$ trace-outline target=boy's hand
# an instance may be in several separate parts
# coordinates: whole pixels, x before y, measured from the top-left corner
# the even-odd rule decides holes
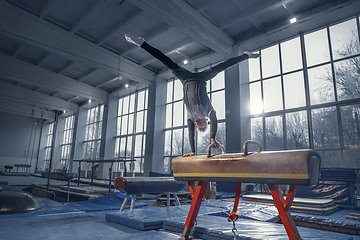
[[[216,138],[211,138],[211,143],[213,148],[215,149],[220,147],[219,143],[214,139]]]
[[[194,152],[192,152],[188,154],[184,154],[183,157],[195,156],[197,154]]]

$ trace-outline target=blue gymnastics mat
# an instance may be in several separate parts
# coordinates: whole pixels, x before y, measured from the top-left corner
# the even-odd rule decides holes
[[[274,223],[263,222],[245,219],[238,219],[235,224],[236,230],[236,239],[241,240],[256,240],[265,239],[288,240],[288,236],[283,225]],[[234,240],[234,235],[232,232],[233,225],[224,218],[216,216],[206,216],[202,215],[197,217],[197,225],[192,228],[191,235],[196,238],[207,239],[211,240],[218,239],[225,239]],[[307,228],[302,227],[298,227],[298,230],[302,239],[309,239],[346,240],[360,239],[356,236],[339,233]],[[183,232],[186,217],[170,219],[164,221],[164,229],[169,231],[181,233]]]
[[[93,222],[89,222],[77,223],[72,222],[68,224],[63,224],[58,226],[40,227],[35,227],[23,229],[17,229],[16,225],[13,226],[13,231],[1,232],[1,239],[14,240],[24,239],[29,240],[37,240],[41,239],[52,240],[75,239],[79,240],[100,239],[113,240],[124,239],[131,236],[131,233],[124,232],[112,227],[107,225],[105,221],[97,222]]]
[[[177,234],[169,232],[163,231],[157,231],[151,230],[153,231],[148,231],[136,233],[129,236],[130,237],[123,238],[123,237],[120,239],[127,240],[137,240],[141,239],[152,240],[178,240],[181,236],[181,234]]]
[[[125,211],[105,214],[105,218],[107,221],[116,223],[133,228],[141,230],[153,230],[162,228],[164,220],[182,217],[187,217],[191,205],[182,205],[184,206],[179,206],[155,208],[151,208],[135,209],[131,211]],[[209,202],[202,202],[198,215],[202,215],[221,216],[225,219],[232,210],[234,204],[224,201],[212,199]],[[279,218],[278,212],[274,206],[269,208],[254,212],[245,216],[248,219],[263,221],[276,222]],[[245,213],[253,210],[258,207],[257,205],[239,204],[238,210],[238,214]],[[225,214],[222,210],[226,211],[228,214]],[[213,206],[211,203],[216,205],[217,207]],[[223,210],[216,208],[218,207]]]
[[[178,217],[187,216],[191,205],[182,205],[184,206],[160,207],[154,207],[149,208],[135,209],[131,211],[125,211],[105,214],[105,218],[107,221],[117,223],[126,226],[141,230],[150,230],[161,229],[165,219],[177,218]],[[198,215],[206,214],[213,215],[224,215],[224,213],[210,204],[205,202],[203,202]],[[219,200],[211,200],[217,202],[217,206],[218,205],[225,209],[230,204]]]
[[[185,206],[168,207],[158,208],[152,208],[136,209],[129,211],[124,211],[113,213],[104,214],[107,221],[117,223],[129,227],[141,230],[148,230],[161,229],[163,225],[163,222],[165,219],[179,216],[187,216],[189,208],[189,204]]]

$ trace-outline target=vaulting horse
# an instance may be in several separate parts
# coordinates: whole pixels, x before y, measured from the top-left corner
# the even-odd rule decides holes
[[[192,198],[192,203],[186,221],[182,237],[186,239],[190,234],[191,229],[194,225],[208,182],[222,181],[237,182],[236,194],[234,207],[228,219],[230,221],[235,221],[238,217],[236,214],[241,188],[241,183],[257,183],[268,184],[269,189],[274,200],[274,204],[278,210],[281,220],[290,239],[301,239],[300,236],[290,212],[291,205],[297,191],[298,185],[311,185],[318,184],[321,163],[320,156],[317,152],[310,150],[266,151],[262,152],[259,144],[253,141],[246,141],[243,148],[244,152],[235,154],[226,154],[223,148],[223,154],[212,156],[210,150],[212,146],[208,146],[208,152],[207,156],[178,157],[173,159],[172,164],[174,179],[188,182],[189,188]],[[279,184],[291,185],[285,199],[279,187]],[[248,153],[248,145],[255,145],[258,151],[254,153]],[[194,181],[199,181],[196,189]]]

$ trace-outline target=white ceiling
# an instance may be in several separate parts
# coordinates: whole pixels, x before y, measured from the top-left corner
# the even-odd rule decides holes
[[[246,50],[252,50],[295,35],[301,31],[305,32],[359,14],[360,0],[195,0],[7,0],[0,0],[0,111],[10,112],[38,117],[43,113],[45,118],[53,118],[52,110],[66,110],[70,112],[76,112],[79,106],[88,105],[89,98],[93,101],[91,105],[107,102],[108,94],[120,91],[119,94],[126,93],[125,84],[129,84],[131,89],[138,89],[153,84],[156,77],[167,79],[173,78],[170,72],[158,61],[141,49],[125,41],[124,37],[125,33],[143,37],[152,45],[158,48],[180,65],[185,58],[191,63],[183,66],[191,71],[202,68],[221,61],[235,54],[234,45]],[[294,24],[288,23],[291,17],[297,17],[298,22]]]

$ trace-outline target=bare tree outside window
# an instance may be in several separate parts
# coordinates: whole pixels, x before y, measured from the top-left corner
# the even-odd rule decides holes
[[[259,69],[261,78],[255,82],[251,78],[249,82],[251,109],[251,135],[252,139],[266,145],[264,149],[271,150],[314,148],[322,155],[322,167],[347,167],[356,168],[360,167],[360,159],[359,154],[360,140],[360,52],[358,23],[355,18],[312,32],[299,35],[301,42],[296,38],[280,43],[281,51],[280,59],[281,67],[280,79],[283,90],[274,94],[274,86],[266,83],[274,78],[260,71],[275,64],[262,59],[261,69],[256,63],[248,71],[255,71],[253,75],[259,76]],[[291,58],[291,51],[285,51],[290,45],[293,51],[305,53],[305,55],[296,54],[297,58],[301,56],[302,62],[307,63],[307,69],[299,69],[300,64],[293,68],[284,65],[284,61]],[[260,49],[260,53],[267,53],[276,48],[274,45],[268,48]],[[255,112],[255,106],[266,105],[266,109],[262,111],[260,107]],[[282,108],[278,99],[284,99],[284,110]],[[288,73],[288,69],[297,69]],[[281,138],[286,135],[286,142]]]

